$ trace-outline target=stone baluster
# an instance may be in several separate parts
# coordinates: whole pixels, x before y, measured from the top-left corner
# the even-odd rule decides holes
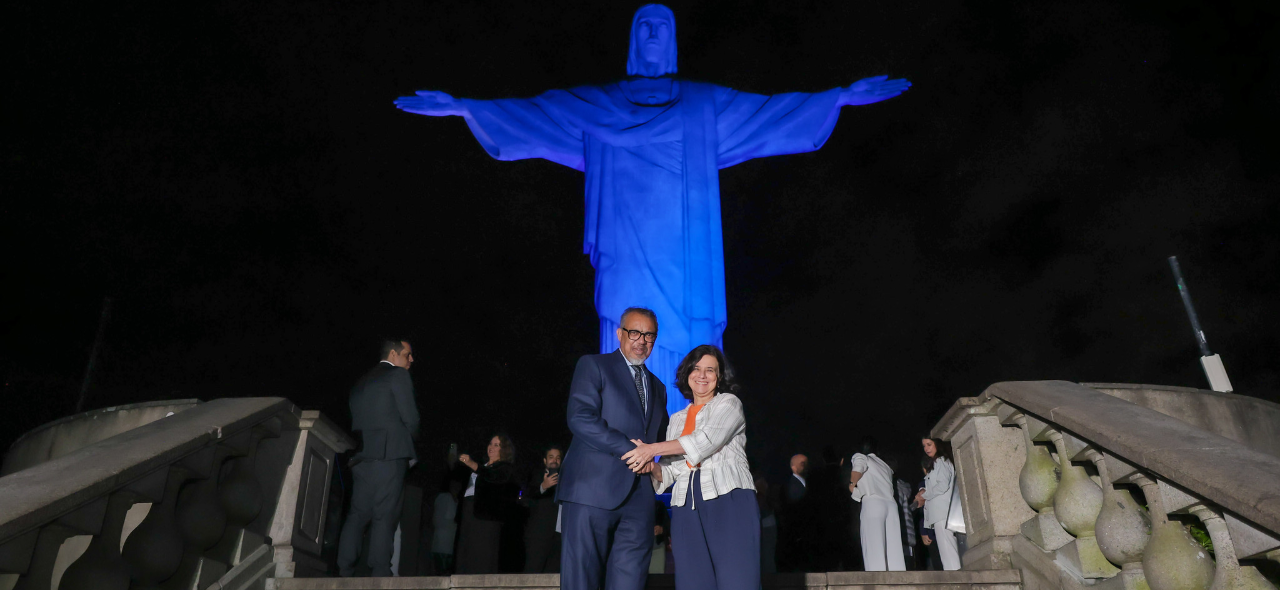
[[[228,525],[236,527],[244,527],[258,517],[263,505],[263,489],[255,474],[255,466],[259,443],[271,433],[265,428],[255,427],[252,431],[246,454],[242,457],[233,460],[231,470],[219,485],[219,499],[226,514]]]
[[[247,530],[246,526],[261,513],[264,502],[262,487],[254,471],[260,442],[265,438],[279,436],[272,429],[259,425],[243,434],[243,441],[234,441],[241,444],[242,456],[228,460],[227,473],[218,481],[218,499],[226,515],[227,525],[223,536],[214,547],[207,550],[204,555],[232,567],[238,565],[244,557],[265,544],[265,538]]]
[[[213,546],[223,536],[227,522],[227,516],[219,500],[217,490],[217,479],[226,458],[236,453],[235,449],[223,444],[214,447],[212,459],[206,469],[207,477],[188,482],[180,491],[175,512],[175,520],[184,542],[184,550],[180,565],[174,575],[163,583],[161,587],[171,590],[180,590],[191,587],[193,580],[205,577],[202,570],[209,566],[202,557],[203,551]],[[214,576],[214,580],[226,569],[225,565]]]
[[[1120,571],[1107,560],[1100,550],[1095,534],[1095,526],[1102,507],[1104,495],[1102,489],[1090,477],[1085,468],[1073,464],[1063,436],[1060,432],[1052,430],[1047,434],[1055,447],[1060,465],[1061,479],[1053,500],[1056,517],[1067,532],[1076,537],[1073,542],[1062,549],[1068,562],[1079,569],[1079,573],[1086,579],[1110,578]]]
[[[1213,541],[1216,566],[1211,590],[1275,590],[1275,586],[1265,579],[1256,568],[1249,566],[1243,567],[1239,564],[1234,544],[1221,510],[1201,503],[1190,508],[1189,512],[1201,520]]]
[[[175,519],[175,509],[180,491],[184,483],[195,475],[191,470],[179,465],[171,465],[169,471],[163,498],[152,506],[146,517],[126,540],[121,556],[129,563],[132,582],[131,588],[153,588],[160,582],[170,578],[177,570],[181,563],[184,547],[183,538]]]
[[[19,577],[13,590],[44,590],[51,587],[53,571],[59,549],[65,540],[75,535],[76,531],[56,523],[52,523],[41,528],[36,539],[35,548],[25,574]]]
[[[1037,514],[1022,524],[1021,533],[1045,551],[1053,551],[1071,542],[1071,536],[1064,530],[1056,517],[1053,502],[1061,476],[1059,468],[1045,447],[1034,443],[1031,420],[1025,415],[1019,414],[1013,418],[1023,432],[1026,449],[1026,459],[1019,475],[1019,488],[1023,498]]]
[[[109,497],[101,533],[95,536],[83,554],[67,568],[61,579],[58,590],[128,590],[130,582],[130,570],[120,551],[121,536],[128,511],[138,499],[136,493],[122,489]]]
[[[54,571],[62,545],[68,538],[78,535],[96,535],[101,531],[107,511],[107,497],[101,497],[77,508],[40,528],[36,536],[30,559],[25,570],[14,586],[14,590],[45,590],[51,587]]]
[[[1085,454],[1095,465],[1098,471],[1103,490],[1103,502],[1095,526],[1095,534],[1100,551],[1110,562],[1121,566],[1121,577],[1125,590],[1139,590],[1147,585],[1142,569],[1143,550],[1150,539],[1151,531],[1151,518],[1133,498],[1129,490],[1115,487],[1104,454],[1090,448]]]
[[[1140,485],[1146,498],[1153,525],[1151,538],[1144,550],[1142,562],[1145,576],[1152,590],[1208,590],[1213,582],[1215,566],[1211,557],[1190,535],[1180,522],[1168,519],[1163,495],[1158,480],[1142,475],[1135,475],[1131,479]]]

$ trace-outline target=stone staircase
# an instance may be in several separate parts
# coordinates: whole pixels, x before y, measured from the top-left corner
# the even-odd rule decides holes
[[[765,575],[762,581],[764,590],[1022,590],[1021,573],[1017,570],[987,570],[981,571],[862,572],[843,572]],[[500,574],[496,575],[459,575],[443,577],[357,578],[273,578],[267,580],[266,590],[536,590],[559,589],[560,583],[559,574]],[[645,590],[662,590],[675,589],[674,576],[670,574],[650,574]]]

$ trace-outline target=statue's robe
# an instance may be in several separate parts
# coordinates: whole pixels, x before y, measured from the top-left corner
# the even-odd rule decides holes
[[[585,172],[585,251],[596,270],[595,304],[600,321],[601,352],[614,351],[619,317],[626,307],[641,306],[655,310],[661,331],[648,363],[649,369],[673,387],[678,362],[695,346],[706,343],[720,345],[727,321],[718,170],[757,157],[808,152],[821,147],[834,127],[839,111],[839,89],[819,93],[753,94],[704,83],[677,80],[657,104],[641,104],[636,83],[628,79],[618,83],[551,91],[528,99],[462,100],[471,113],[467,124],[484,149],[497,160],[542,158]],[[670,412],[688,403],[679,396],[668,396]]]

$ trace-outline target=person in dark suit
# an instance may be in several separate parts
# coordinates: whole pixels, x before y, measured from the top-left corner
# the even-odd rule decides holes
[[[459,511],[461,521],[456,559],[456,574],[493,574],[502,572],[503,557],[511,554],[510,543],[503,544],[505,527],[516,516],[519,486],[514,473],[513,461],[515,454],[514,445],[509,437],[499,434],[491,437],[486,450],[487,462],[481,465],[467,454],[460,455],[458,461],[472,471]]]
[[[802,454],[796,454],[790,460],[790,476],[783,487],[782,504],[778,513],[778,531],[777,566],[779,572],[797,572],[808,571],[812,559],[809,541],[813,534],[811,519],[811,503],[808,497],[808,457]]]
[[[551,446],[545,451],[543,459],[544,469],[535,471],[529,483],[526,496],[529,500],[530,509],[524,536],[525,546],[525,562],[523,570],[526,573],[560,573],[561,535],[556,529],[560,506],[555,502],[556,488],[559,482],[559,473],[564,453],[560,446]]]
[[[408,371],[413,361],[412,347],[408,341],[387,339],[382,343],[381,352],[383,360],[356,383],[351,392],[349,401],[352,417],[352,430],[360,436],[360,448],[352,459],[353,487],[350,512],[340,535],[338,563],[341,576],[348,577],[353,575],[366,526],[371,527],[367,563],[374,577],[390,577],[394,535],[400,514],[404,478],[411,461],[416,462],[414,440],[418,437],[420,416],[417,408],[412,380]]]
[[[659,327],[655,313],[645,308],[629,308],[622,314],[616,334],[620,347],[614,353],[584,356],[578,362],[571,382],[567,411],[568,426],[574,436],[562,468],[557,498],[562,504],[562,590],[640,590],[645,586],[653,538],[655,493],[648,477],[639,477],[652,469],[652,462],[642,468],[640,473],[633,472],[620,457],[639,446],[631,440],[656,443],[667,431],[666,390],[662,380],[643,365],[652,351]]]

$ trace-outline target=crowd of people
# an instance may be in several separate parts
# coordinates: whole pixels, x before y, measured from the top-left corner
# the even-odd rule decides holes
[[[567,421],[574,438],[568,448],[548,446],[534,470],[515,466],[515,443],[501,432],[489,437],[483,458],[449,449],[448,468],[425,498],[430,557],[416,574],[561,573],[562,588],[589,590],[605,587],[642,589],[647,573],[675,572],[677,588],[759,589],[761,573],[816,571],[960,569],[957,529],[964,530],[955,495],[955,471],[947,444],[922,436],[920,470],[881,454],[873,437],[864,437],[850,456],[825,447],[817,464],[801,453],[791,457],[787,481],[771,483],[747,461],[745,412],[731,366],[716,345],[695,346],[678,366],[675,385],[690,405],[668,417],[665,386],[644,364],[657,337],[657,318],[651,310],[630,307],[619,320],[617,352],[582,357],[574,373],[567,406]],[[351,394],[352,424],[361,444],[350,463],[354,480],[350,509],[339,541],[338,564],[341,575],[393,575],[405,472],[417,462],[413,441],[418,422],[408,370],[414,359],[409,341],[387,340],[378,366],[357,383]]]

